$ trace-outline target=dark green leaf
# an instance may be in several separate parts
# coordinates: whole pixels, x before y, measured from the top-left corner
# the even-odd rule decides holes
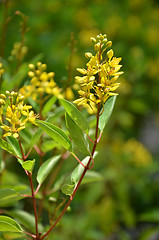
[[[9,215],[15,218],[16,219],[23,225],[28,229],[35,233],[35,217],[29,213],[22,210],[15,210],[10,212],[9,210],[8,215]],[[40,224],[38,224],[38,228],[41,233],[43,230],[43,226]]]
[[[85,137],[84,133],[83,132],[78,126],[66,112],[65,118],[66,116],[66,123],[69,133],[70,136],[75,145],[76,145],[81,152],[87,155],[90,154],[89,147],[89,145],[86,138]]]
[[[111,97],[106,101],[106,102],[104,106],[104,110],[102,114],[99,119],[99,128],[102,132],[103,131],[112,113],[115,103],[116,99],[116,95]]]
[[[39,127],[44,131],[52,138],[64,147],[64,148],[72,150],[71,149],[72,147],[70,139],[68,137],[61,129],[54,125],[50,123],[44,121],[38,120],[36,122]]]
[[[66,111],[77,125],[86,133],[88,134],[89,132],[89,124],[87,120],[77,108],[70,102],[64,99],[60,99],[61,104],[62,104]]]
[[[14,155],[15,155],[15,153],[13,147],[7,142],[2,139],[0,139],[0,149],[1,147],[4,151],[5,150],[10,153]]]
[[[159,222],[159,208],[155,208],[157,209],[153,209],[150,211],[148,211],[140,215],[139,219],[142,221],[149,222]]]
[[[55,156],[51,158],[44,162],[39,169],[38,173],[37,174],[37,180],[40,185],[41,185],[48,175],[49,175],[53,168],[60,158],[60,156]]]
[[[5,189],[1,189],[0,192],[0,200],[5,200],[9,198],[14,197],[18,195],[18,193],[12,189],[6,188]]]
[[[11,218],[7,216],[2,216],[1,214],[0,219],[0,231],[11,232],[22,232],[23,230],[19,224],[14,220]]]
[[[7,139],[14,150],[14,151],[17,157],[18,156],[20,158],[22,158],[22,155],[18,140],[11,136],[7,137]],[[19,162],[19,159],[18,160]]]

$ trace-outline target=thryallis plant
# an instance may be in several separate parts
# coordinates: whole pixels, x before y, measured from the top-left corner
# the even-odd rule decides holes
[[[32,239],[41,240],[46,238],[59,222],[61,218],[68,209],[76,193],[84,178],[91,174],[97,152],[96,149],[101,137],[106,124],[112,112],[116,98],[117,93],[113,92],[121,85],[117,81],[119,77],[123,72],[120,72],[121,65],[119,65],[121,58],[116,58],[111,48],[112,42],[107,40],[106,35],[99,34],[96,38],[90,38],[94,44],[95,54],[88,52],[85,55],[88,60],[85,68],[77,68],[78,72],[83,75],[75,77],[76,82],[79,86],[79,99],[73,100],[77,107],[72,103],[64,99],[62,89],[58,88],[53,78],[54,72],[46,73],[46,65],[39,62],[35,65],[30,63],[28,75],[31,79],[30,83],[21,88],[18,93],[13,91],[0,94],[0,123],[2,131],[2,137],[0,141],[0,146],[2,150],[14,156],[22,167],[30,184],[30,194],[18,191],[14,188],[5,188],[0,190],[0,194],[1,200],[10,199],[17,201],[27,198],[32,199],[32,207],[34,215],[34,224],[30,227],[23,221],[25,217],[24,211],[20,212],[6,210],[2,211],[5,214],[0,216],[0,232],[16,232],[22,234],[28,239]],[[67,182],[68,177],[58,178],[58,183],[55,188],[53,183],[56,178],[63,163],[71,154],[79,163],[69,176],[69,181]],[[49,225],[42,226],[41,221],[43,216],[42,211],[45,201],[51,200],[55,203],[51,205],[54,211],[51,210],[48,202],[45,208],[49,213]],[[83,115],[80,110],[83,105],[89,113],[94,116],[94,129],[90,129],[89,116]],[[52,103],[58,101],[55,112],[51,114],[52,108]],[[81,161],[77,154],[80,150],[85,157]],[[7,160],[6,154],[3,154],[3,166]],[[30,157],[34,149],[35,159],[30,159]],[[65,125],[63,123],[63,113],[65,113]],[[45,141],[51,143],[46,148]],[[33,106],[24,102],[28,100]],[[57,198],[61,193],[63,198]],[[62,130],[66,125],[67,131]],[[52,170],[57,163],[55,171]],[[91,177],[96,179],[96,174]],[[50,111],[47,117],[46,111]],[[55,193],[59,189],[59,195]],[[43,103],[40,105],[40,98]],[[92,138],[92,131],[94,135]]]

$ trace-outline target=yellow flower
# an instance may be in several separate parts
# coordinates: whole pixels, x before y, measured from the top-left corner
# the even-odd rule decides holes
[[[47,67],[47,65],[40,62],[39,62],[35,65],[33,64],[29,64],[30,71],[28,72],[28,76],[31,78],[30,85],[25,86],[20,89],[20,93],[24,95],[26,97],[24,98],[30,97],[34,100],[40,99],[41,101],[41,95],[43,95],[46,93],[50,95],[54,95],[56,96],[60,95],[61,91],[61,90],[56,84],[53,78],[55,74],[53,73],[55,72],[50,72],[48,73],[45,71]]]
[[[32,106],[28,105],[24,105],[23,101],[24,97],[22,95],[15,92],[11,92],[11,94],[8,90],[6,93],[7,96],[3,95],[5,94],[0,94],[0,100],[3,100],[3,106],[1,103],[0,108],[0,126],[5,132],[3,135],[3,137],[5,137],[13,135],[14,138],[17,138],[19,136],[19,132],[25,128],[27,122],[32,122],[30,123],[35,124],[35,120],[37,116],[35,116],[34,112],[29,110],[32,109]],[[3,111],[4,107],[6,111]]]
[[[78,82],[81,86],[82,91],[78,91],[81,97],[73,102],[77,103],[79,105],[88,106],[92,108],[91,104],[94,103],[93,109],[95,109],[99,106],[103,106],[103,105],[109,97],[113,95],[117,95],[118,94],[113,92],[119,87],[120,83],[115,82],[123,72],[118,72],[123,65],[119,65],[121,58],[113,57],[114,53],[111,48],[108,52],[107,48],[111,46],[112,42],[107,40],[106,35],[99,34],[96,38],[92,38],[96,52],[96,53],[93,57],[93,54],[88,52],[84,55],[90,59],[86,65],[88,69],[80,68],[76,70],[85,76],[77,76],[75,77],[77,84]],[[104,54],[106,50],[107,52]]]

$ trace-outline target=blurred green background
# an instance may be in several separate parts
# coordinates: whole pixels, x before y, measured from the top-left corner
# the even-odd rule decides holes
[[[48,71],[55,71],[55,80],[61,87],[66,84],[71,53],[71,37],[75,48],[72,60],[71,80],[73,83],[77,67],[85,67],[86,60],[83,54],[87,51],[92,51],[92,45],[90,39],[100,33],[106,33],[108,37],[113,43],[112,47],[116,57],[122,57],[122,69],[124,73],[121,78],[121,85],[113,114],[105,130],[98,148],[99,153],[95,163],[94,169],[100,172],[104,177],[104,181],[85,185],[81,187],[71,206],[71,212],[65,215],[50,239],[67,240],[127,240],[134,239],[144,240],[159,239],[159,164],[158,160],[159,152],[159,36],[159,4],[157,0],[75,0],[34,0],[30,1],[22,0],[9,0],[7,16],[11,17],[6,30],[5,47],[3,51],[3,59],[8,59],[13,48],[13,44],[20,41],[20,34],[19,30],[21,18],[14,13],[19,10],[29,17],[28,22],[29,31],[25,34],[25,45],[29,48],[24,60],[28,62],[37,55],[42,54],[42,61],[48,65]],[[1,43],[2,45],[2,35],[5,0],[0,0],[0,21]]]

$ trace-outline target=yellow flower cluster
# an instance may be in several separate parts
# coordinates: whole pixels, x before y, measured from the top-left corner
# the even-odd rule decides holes
[[[13,135],[14,138],[17,138],[19,136],[19,132],[25,128],[27,122],[31,122],[33,125],[35,122],[36,117],[33,111],[31,110],[29,110],[33,107],[29,105],[24,105],[23,98],[24,100],[24,96],[13,91],[12,92],[6,91],[6,95],[4,94],[0,94],[0,126],[5,132],[6,133],[2,136],[4,137]]]
[[[125,153],[130,154],[130,161],[136,166],[145,166],[150,164],[151,162],[152,164],[152,157],[148,150],[145,148],[143,144],[139,142],[134,139],[129,139],[124,146],[124,149]]]
[[[120,83],[116,82],[118,78],[124,72],[118,72],[123,65],[119,65],[121,58],[112,57],[114,54],[111,48],[108,52],[107,49],[111,47],[112,43],[111,41],[108,41],[105,34],[104,35],[100,34],[95,38],[91,38],[94,44],[94,48],[96,52],[95,56],[89,52],[85,53],[85,56],[90,60],[86,65],[87,69],[76,68],[78,69],[76,70],[85,76],[76,76],[75,78],[77,82],[81,85],[81,90],[79,90],[80,98],[74,101],[76,103],[79,105],[82,105],[86,107],[90,113],[96,113],[97,109],[97,106],[103,106],[106,101],[109,97],[109,96],[116,95],[118,94],[113,92],[119,87]]]
[[[41,97],[46,93],[50,95],[54,95],[59,97],[61,96],[60,94],[61,90],[56,84],[53,78],[54,78],[54,72],[51,72],[47,73],[46,71],[47,65],[40,62],[39,61],[36,65],[32,64],[29,64],[30,72],[29,70],[28,75],[31,79],[30,85],[27,85],[23,87],[20,89],[20,93],[25,96],[25,98],[29,97],[31,96],[33,100],[37,100],[39,97],[39,96]]]

